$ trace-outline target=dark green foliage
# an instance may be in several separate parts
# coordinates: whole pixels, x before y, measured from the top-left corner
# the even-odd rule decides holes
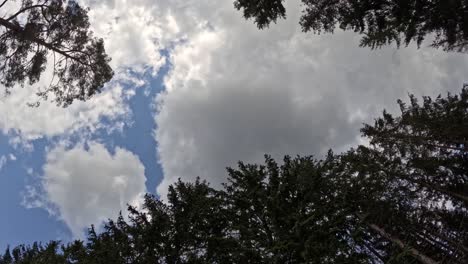
[[[233,214],[233,227],[239,234],[239,240],[246,262],[251,263],[366,263],[365,255],[355,251],[350,243],[352,239],[350,235],[353,228],[346,217],[346,213],[338,207],[340,199],[334,185],[334,180],[328,173],[325,165],[334,159],[330,154],[329,160],[318,162],[309,157],[300,157],[293,159],[286,157],[281,168],[270,158],[266,157],[266,165],[246,165],[240,162],[238,170],[229,169],[229,183],[225,186]]]
[[[373,252],[378,252],[379,258],[386,263],[398,257],[399,261],[394,263],[401,263],[403,257],[410,263],[416,259],[424,263],[434,263],[421,261],[421,255],[445,263],[462,263],[466,260],[468,251],[466,249],[468,233],[467,219],[468,214],[466,205],[453,206],[459,198],[443,193],[434,193],[433,190],[415,180],[411,174],[416,169],[403,160],[386,156],[381,149],[362,147],[342,155],[335,169],[337,176],[344,181],[344,186],[337,187],[344,192],[344,208],[352,209],[354,217],[364,225],[367,236],[363,241],[364,245],[376,256]]]
[[[109,65],[110,58],[106,55],[102,39],[94,38],[89,28],[89,23],[86,9],[81,8],[75,1],[53,0],[21,0],[21,6],[19,10],[6,17],[0,18],[0,34],[0,82],[5,86],[7,94],[11,92],[11,88],[17,84],[23,85],[26,81],[31,85],[38,82],[48,64],[53,68],[53,76],[48,87],[38,87],[38,95],[45,100],[52,93],[55,102],[61,106],[68,106],[75,100],[85,101],[100,91],[104,84],[112,78],[113,72]],[[10,0],[4,0],[2,6],[6,3]]]
[[[146,195],[143,210],[138,210],[132,207],[129,208],[130,215],[127,222],[121,215],[115,222],[111,220],[104,226],[104,232],[98,235],[92,227],[89,232],[88,241],[86,253],[81,261],[85,263],[232,263],[235,259],[232,250],[236,248],[236,242],[229,232],[229,221],[222,193],[211,188],[204,182],[197,181],[193,184],[180,182],[170,187],[167,205],[150,195]]]
[[[432,199],[440,200],[446,197],[453,197],[453,207],[463,207],[468,205],[468,89],[466,85],[458,96],[449,94],[446,98],[438,97],[434,100],[425,96],[421,106],[414,96],[410,96],[410,102],[409,106],[399,101],[402,115],[396,118],[384,111],[383,117],[376,120],[374,126],[366,125],[362,130],[363,134],[371,139],[370,144],[383,149],[382,154],[394,160],[401,165],[400,174],[409,174],[404,176],[420,188],[425,188]]]
[[[468,2],[464,0],[392,0],[388,1],[380,0],[301,0],[304,8],[300,23],[304,31],[332,33],[337,26],[344,30],[352,30],[363,35],[360,45],[375,48],[392,43],[407,45],[414,41],[419,46],[426,37],[435,36],[432,46],[441,47],[445,50],[466,52],[468,45]],[[285,11],[282,1],[237,0],[233,3],[238,10],[243,9],[244,17],[248,19],[252,17],[259,28],[263,28],[280,18],[285,18]]]
[[[276,22],[278,18],[286,18],[285,9],[283,5],[283,0],[265,0],[261,1],[243,0],[235,0],[234,5],[238,10],[243,9],[243,13],[245,18],[254,18],[255,22],[260,29],[267,27],[272,22]]]
[[[382,117],[376,120],[374,126],[366,125],[362,130],[363,134],[370,139],[372,149],[362,147],[356,152],[362,157],[372,157],[355,163],[360,164],[371,164],[377,160],[383,160],[388,163],[380,166],[379,173],[385,181],[381,186],[389,191],[388,197],[396,198],[400,201],[392,201],[391,205],[399,205],[398,210],[407,213],[399,219],[406,224],[392,225],[395,230],[398,226],[406,228],[394,232],[408,241],[422,252],[426,251],[436,259],[443,260],[447,263],[466,263],[468,259],[468,117],[468,91],[466,85],[458,96],[449,94],[446,98],[438,97],[434,100],[428,97],[423,97],[423,103],[419,104],[414,96],[410,96],[410,105],[399,102],[402,116],[394,117],[388,113],[384,112]],[[413,230],[409,232],[410,226]]]
[[[45,246],[35,243],[31,246],[20,245],[14,248],[13,250],[7,249],[4,255],[0,257],[0,264],[7,264],[11,263],[20,264],[28,264],[32,263],[37,264],[58,264],[67,263],[65,256],[59,253],[59,249],[60,247],[59,242],[52,241]]]
[[[361,130],[370,140],[370,146],[360,146],[337,156],[331,152],[322,160],[316,160],[311,157],[285,157],[281,166],[267,156],[263,165],[239,163],[238,169],[228,168],[228,181],[221,190],[215,190],[205,182],[198,180],[193,183],[178,182],[170,187],[166,203],[148,194],[142,208],[129,207],[129,218],[119,216],[116,221],[108,220],[100,234],[91,226],[86,244],[78,240],[60,248],[56,241],[46,245],[20,246],[6,252],[0,258],[0,264],[37,263],[84,263],[88,264],[123,263],[360,263],[386,263],[463,264],[468,262],[468,204],[466,198],[468,183],[466,132],[468,124],[468,92],[465,87],[460,94],[435,99],[425,98],[421,106],[412,95],[409,106],[400,102],[402,115],[395,117],[385,112],[372,126],[367,125]]]

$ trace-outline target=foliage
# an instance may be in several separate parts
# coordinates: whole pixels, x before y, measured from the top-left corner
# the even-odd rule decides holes
[[[57,105],[67,106],[76,100],[84,101],[100,91],[104,84],[112,78],[113,72],[109,65],[110,59],[105,53],[103,40],[95,38],[89,28],[89,22],[86,9],[81,8],[76,1],[54,0],[21,0],[21,5],[18,10],[0,18],[0,26],[3,30],[0,36],[0,83],[4,85],[8,95],[16,84],[24,85],[25,81],[32,85],[37,83],[47,67],[53,68],[53,72],[49,86],[38,88],[38,95],[45,100],[51,93]],[[9,0],[4,0],[0,5],[0,10],[4,11]]]
[[[262,263],[420,263],[428,264],[443,263],[463,264],[468,262],[468,201],[466,196],[468,184],[468,156],[466,132],[468,127],[468,89],[464,88],[460,94],[432,99],[425,97],[422,105],[411,95],[409,106],[399,101],[402,115],[395,117],[386,112],[371,125],[365,125],[361,132],[369,139],[370,146],[361,146],[338,155],[329,152],[322,161],[309,157],[285,157],[280,166],[271,157],[266,156],[264,165],[239,163],[238,169],[228,168],[228,180],[221,190],[213,189],[205,182],[198,179],[192,184],[179,181],[170,187],[166,203],[151,195],[146,196],[142,208],[129,207],[129,216],[107,221],[100,233],[92,226],[89,231],[87,242],[76,241],[60,248],[57,241],[46,245],[20,246],[0,256],[0,264],[39,263]]]
[[[361,46],[376,48],[392,43],[407,45],[414,41],[419,46],[425,38],[435,36],[432,46],[444,48],[444,50],[466,52],[468,47],[468,21],[467,16],[468,6],[465,0],[439,0],[435,1],[425,0],[392,0],[388,1],[378,0],[301,0],[304,8],[300,23],[303,31],[312,31],[316,33],[332,33],[337,26],[344,30],[351,30],[363,35],[361,42]],[[285,10],[282,0],[267,1],[247,0],[237,0],[233,3],[236,9],[243,10],[243,14],[246,19],[253,18],[260,29],[267,27],[272,22],[276,22],[278,18],[285,18]]]

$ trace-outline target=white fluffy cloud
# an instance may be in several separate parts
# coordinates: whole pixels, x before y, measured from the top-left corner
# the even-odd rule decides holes
[[[10,132],[14,132],[20,136],[24,141],[32,140],[44,136],[50,137],[72,133],[82,129],[93,131],[104,126],[100,122],[103,116],[117,122],[112,125],[118,125],[117,120],[124,119],[130,114],[128,107],[125,103],[124,99],[125,91],[122,85],[117,83],[113,83],[110,88],[86,102],[77,102],[67,108],[61,108],[50,102],[42,102],[38,108],[31,108],[25,103],[37,101],[33,89],[27,88],[18,88],[14,90],[10,96],[0,98],[0,110],[3,114],[0,117],[0,131],[6,134]]]
[[[35,94],[37,87],[45,87],[50,83],[51,72],[46,70],[41,81],[33,86],[19,87],[13,88],[11,96],[0,96],[0,132],[17,135],[16,143],[27,144],[28,141],[43,137],[66,136],[77,131],[86,130],[92,132],[104,126],[100,121],[104,118],[111,120],[112,126],[120,126],[119,120],[125,119],[129,115],[130,111],[126,102],[126,97],[131,96],[134,89],[144,84],[143,80],[132,77],[128,74],[128,69],[135,73],[140,74],[149,69],[156,73],[165,61],[159,52],[165,47],[160,43],[166,36],[172,40],[178,29],[171,25],[171,15],[159,16],[156,9],[147,4],[143,6],[137,2],[120,0],[115,2],[97,1],[81,1],[83,5],[91,7],[90,18],[95,36],[104,38],[107,52],[112,58],[111,64],[115,72],[114,80],[104,87],[104,92],[95,96],[87,102],[77,102],[65,109],[57,107],[53,102],[41,102],[41,107],[35,108],[28,107],[27,102],[34,102],[38,99]],[[161,29],[161,22],[165,25],[164,35]],[[0,86],[0,94],[4,88]]]
[[[158,145],[159,161],[164,171],[164,178],[157,191],[164,196],[168,185],[178,178],[190,180],[199,175],[216,184],[225,179],[224,167],[234,165],[237,160],[259,162],[265,152],[279,157],[285,154],[319,154],[331,147],[341,151],[357,141],[360,123],[370,121],[384,108],[396,110],[396,99],[406,97],[407,93],[434,95],[460,89],[468,69],[468,60],[465,54],[449,53],[424,47],[419,50],[412,46],[398,50],[393,46],[374,51],[357,47],[360,37],[348,32],[317,36],[301,32],[298,22],[301,12],[300,1],[286,1],[288,19],[260,32],[251,21],[245,21],[230,1],[202,0],[98,0],[82,0],[84,4],[91,7],[90,15],[94,32],[106,39],[106,48],[119,75],[126,67],[138,72],[151,67],[155,72],[166,62],[160,51],[168,51],[171,69],[165,79],[166,91],[156,98],[158,111],[155,117],[157,124],[155,135]],[[0,129],[15,130],[31,136],[63,134],[93,124],[99,125],[99,117],[108,116],[116,119],[127,112],[125,103],[121,103],[123,91],[116,86],[103,95],[109,104],[94,102],[71,109],[69,113],[57,112],[49,107],[35,113],[16,107],[24,98],[20,97],[0,106],[0,111],[9,113],[0,118]]]
[[[164,172],[164,179],[158,187],[158,193],[165,197],[168,186],[178,178],[191,181],[198,175],[217,185],[226,178],[225,167],[234,165],[239,160],[254,162],[262,161],[264,152],[279,157],[286,154],[319,154],[332,147],[338,150],[342,150],[357,142],[359,128],[364,121],[370,121],[385,108],[395,111],[397,98],[406,98],[408,93],[432,95],[460,90],[468,69],[468,55],[445,52],[424,47],[419,50],[412,46],[398,50],[393,46],[374,51],[357,47],[360,37],[348,32],[320,36],[302,33],[298,24],[300,9],[298,3],[287,3],[288,19],[260,32],[250,21],[244,21],[240,13],[233,8],[231,1],[189,1],[182,9],[172,8],[171,13],[181,30],[188,33],[186,41],[176,46],[170,56],[172,68],[165,80],[167,90],[157,98],[158,109],[156,137],[158,144],[159,159]]]
[[[66,223],[75,237],[82,237],[84,228],[92,224],[99,226],[101,222],[117,216],[119,212],[125,213],[127,204],[138,205],[146,191],[144,171],[144,167],[136,155],[124,149],[116,148],[115,153],[111,153],[101,144],[94,142],[89,142],[86,146],[82,144],[69,149],[61,144],[47,153],[46,163],[43,168],[44,174],[41,178],[41,191],[31,187],[27,189],[25,205],[29,207],[42,207],[55,214]]]
[[[150,5],[149,1],[128,1],[124,0],[106,1],[82,1],[84,5],[92,7],[89,13],[93,31],[99,36],[105,38],[105,49],[112,58],[111,65],[115,68],[128,67],[135,71],[140,71],[145,68],[152,67],[155,74],[165,62],[164,58],[160,53],[168,39],[173,39],[178,32],[178,29],[169,14],[163,14],[158,10],[156,5]],[[162,25],[164,25],[164,33],[162,30]]]
[[[75,132],[85,130],[92,132],[104,126],[100,121],[104,118],[114,121],[116,126],[120,125],[118,120],[128,117],[130,110],[125,100],[126,96],[131,96],[134,89],[144,84],[142,74],[150,69],[154,76],[165,63],[165,59],[161,52],[186,39],[187,32],[182,32],[172,13],[170,8],[180,6],[179,10],[183,10],[183,2],[171,4],[168,0],[157,4],[147,0],[108,0],[104,1],[88,0],[80,0],[81,4],[86,7],[90,7],[89,15],[92,29],[97,37],[104,38],[106,51],[112,59],[111,64],[115,72],[114,80],[106,86],[103,93],[96,96],[87,102],[76,102],[71,106],[65,109],[56,107],[54,103],[44,101],[39,108],[29,108],[26,103],[38,101],[35,93],[38,87],[46,87],[49,83],[52,71],[46,71],[41,81],[32,87],[13,88],[11,96],[0,96],[0,131],[5,134],[10,133],[18,136],[13,141],[17,144],[26,144],[30,141],[42,137],[67,136]],[[16,10],[18,3],[9,1],[14,3],[1,10]],[[139,75],[139,79],[129,77],[128,70]],[[188,28],[198,28],[194,24],[190,23]],[[0,85],[0,92],[4,89]]]

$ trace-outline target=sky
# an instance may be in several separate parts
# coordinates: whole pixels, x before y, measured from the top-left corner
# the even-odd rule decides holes
[[[262,162],[265,153],[279,159],[285,155],[322,155],[329,149],[339,152],[361,143],[359,129],[363,123],[372,122],[384,109],[398,114],[397,99],[406,99],[409,94],[433,96],[460,91],[464,82],[468,82],[468,55],[433,49],[424,42],[420,49],[412,45],[398,49],[394,46],[373,50],[358,47],[360,37],[352,32],[337,31],[333,34],[317,35],[302,32],[298,23],[301,12],[300,1],[286,1],[287,18],[265,30],[258,30],[252,21],[245,21],[230,1],[202,0],[81,0],[80,4],[90,7],[89,14],[92,28],[96,36],[104,38],[107,53],[113,58],[111,64],[116,74],[100,93],[88,101],[75,103],[67,108],[59,108],[49,102],[42,102],[38,108],[27,107],[26,103],[35,100],[34,87],[15,87],[11,95],[0,97],[0,240],[0,250],[10,245],[39,241],[84,239],[89,225],[99,226],[107,219],[114,218],[129,205],[139,205],[144,193],[153,193],[165,200],[168,186],[178,179],[190,181],[199,176],[218,188],[226,178],[225,168],[235,166],[238,161]],[[40,81],[47,82],[47,72]]]

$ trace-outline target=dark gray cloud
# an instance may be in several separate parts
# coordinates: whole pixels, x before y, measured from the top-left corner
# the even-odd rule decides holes
[[[359,129],[362,122],[371,121],[385,108],[393,111],[397,110],[396,99],[405,97],[410,93],[431,95],[459,90],[468,69],[468,55],[445,52],[424,47],[419,49],[413,46],[397,50],[394,46],[374,51],[358,47],[359,37],[351,33],[337,32],[333,35],[315,35],[301,33],[298,25],[299,7],[292,4],[289,8],[288,19],[263,31],[258,31],[252,23],[243,21],[240,15],[233,10],[232,3],[206,0],[185,8],[183,12],[172,11],[175,20],[190,32],[185,42],[174,49],[170,57],[173,68],[166,78],[167,91],[158,97],[157,102],[159,111],[156,117],[158,127],[155,134],[159,145],[159,160],[164,171],[164,178],[157,191],[164,196],[168,185],[177,179],[192,180],[198,175],[217,185],[225,179],[224,167],[234,165],[239,160],[250,162],[261,161],[266,152],[278,158],[286,154],[323,154],[329,147],[339,151],[359,142]],[[200,21],[211,26],[201,27],[196,24],[190,28],[186,21]],[[202,9],[207,2],[211,3],[209,13]]]

